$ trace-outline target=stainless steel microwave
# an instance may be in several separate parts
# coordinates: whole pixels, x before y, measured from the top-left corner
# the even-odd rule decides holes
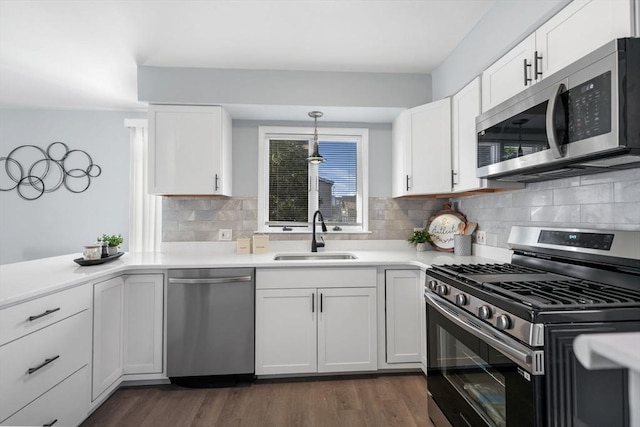
[[[640,38],[616,39],[515,96],[480,115],[476,118],[477,144],[477,177],[505,181],[531,182],[640,166]]]

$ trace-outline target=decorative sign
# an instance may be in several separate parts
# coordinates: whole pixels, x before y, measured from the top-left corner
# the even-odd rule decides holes
[[[453,252],[454,248],[454,235],[460,234],[459,228],[461,223],[466,223],[466,218],[462,213],[452,210],[450,204],[445,204],[442,210],[438,212],[428,220],[427,229],[432,239],[432,245],[438,250],[446,252]]]
[[[91,179],[98,177],[101,173],[101,166],[94,164],[90,155],[84,151],[76,149],[70,150],[67,145],[62,142],[53,142],[45,150],[34,145],[23,145],[14,149],[5,157],[0,157],[0,164],[4,161],[4,168],[0,167],[0,191],[10,191],[15,189],[20,197],[26,200],[36,200],[44,194],[55,191],[63,186],[68,190],[74,193],[81,193],[87,190],[91,183]]]

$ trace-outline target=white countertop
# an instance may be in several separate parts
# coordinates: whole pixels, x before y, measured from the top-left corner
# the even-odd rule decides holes
[[[600,369],[627,368],[640,373],[640,332],[623,332],[617,333],[585,334],[579,335],[574,341],[573,347],[577,358],[587,369]]]
[[[433,264],[490,263],[503,261],[475,256],[456,256],[452,254],[431,250],[419,253],[407,245],[407,250],[356,250],[340,251],[354,254],[358,259],[347,260],[275,261],[274,255],[288,251],[271,251],[265,254],[238,255],[227,251],[214,251],[204,248],[185,250],[171,250],[149,253],[126,253],[116,260],[103,264],[83,267],[75,263],[74,259],[82,257],[80,253],[10,264],[0,265],[0,308],[45,295],[114,274],[138,270],[160,270],[176,268],[204,268],[249,267],[263,268],[294,267],[400,266],[413,266],[417,268],[424,269]]]
[[[628,390],[630,427],[640,427],[640,332],[617,332],[615,333],[584,334],[576,337],[573,343],[574,353],[582,365],[591,370],[600,369],[617,369],[624,368],[628,369]]]

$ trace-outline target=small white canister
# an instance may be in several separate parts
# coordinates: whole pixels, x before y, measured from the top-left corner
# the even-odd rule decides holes
[[[88,246],[84,246],[83,255],[84,259],[87,260],[93,260],[100,259],[102,254],[102,246],[100,245],[86,245]]]

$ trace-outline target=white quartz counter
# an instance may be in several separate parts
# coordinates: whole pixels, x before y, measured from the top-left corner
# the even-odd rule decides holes
[[[627,368],[629,377],[628,383],[629,391],[630,423],[631,427],[640,427],[640,332],[626,332],[622,333],[580,334],[574,341],[573,345],[575,354],[579,361],[588,369],[614,369]]]
[[[91,281],[97,281],[107,276],[140,270],[160,270],[176,268],[209,268],[242,267],[271,268],[281,267],[392,266],[413,266],[417,268],[424,269],[433,264],[454,264],[488,262],[502,262],[495,259],[483,258],[476,256],[456,256],[451,253],[445,253],[432,250],[419,253],[407,246],[407,250],[353,250],[345,251],[356,255],[356,260],[274,261],[274,255],[288,251],[274,251],[264,254],[238,255],[234,253],[203,250],[176,250],[148,253],[126,253],[121,257],[108,263],[92,266],[81,266],[72,261],[82,254],[72,254],[11,264],[0,265],[0,308],[11,305]]]

